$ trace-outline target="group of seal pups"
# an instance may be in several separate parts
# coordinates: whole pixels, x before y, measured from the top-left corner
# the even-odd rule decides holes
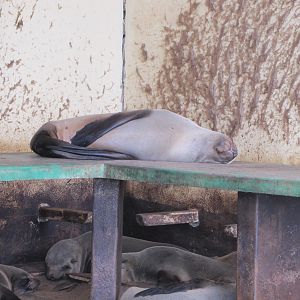
[[[92,248],[92,232],[90,231],[75,238],[66,239],[56,242],[48,251],[45,259],[46,267],[46,277],[51,280],[56,280],[65,278],[67,273],[91,272]],[[178,247],[170,244],[153,242],[135,238],[124,236],[122,238],[122,253],[133,252],[137,252],[153,246],[163,246]]]
[[[236,299],[235,282],[236,284],[236,251],[222,257],[212,258],[193,253],[175,245],[154,242],[123,236],[121,280],[122,284],[135,286],[130,288],[122,295],[121,300],[148,299],[156,300],[165,299],[232,300]],[[88,232],[78,237],[59,241],[50,248],[45,259],[46,265],[46,275],[49,280],[56,280],[65,278],[68,273],[86,272],[90,272],[91,268],[92,236],[92,232]],[[146,286],[151,288],[140,288],[140,286]]]

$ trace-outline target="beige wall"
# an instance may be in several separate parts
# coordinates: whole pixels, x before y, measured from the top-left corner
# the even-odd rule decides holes
[[[203,126],[224,132],[232,136],[239,147],[241,160],[282,162],[294,164],[300,162],[300,124],[299,120],[300,100],[300,37],[299,33],[300,17],[300,0],[293,1],[275,0],[244,1],[200,0],[198,5],[192,0],[127,0],[126,11],[125,103],[127,109],[146,107],[158,108],[163,107],[187,116]],[[116,111],[121,109],[122,39],[122,1],[74,1],[61,0],[45,1],[31,0],[8,1],[0,0],[0,58],[0,151],[13,151],[28,150],[28,142],[34,131],[43,123],[50,119],[57,119],[97,112]],[[178,208],[195,207],[214,216],[207,225],[203,219],[200,226],[210,226],[209,231],[220,232],[226,223],[235,222],[236,197],[235,193],[197,189],[129,184],[127,190],[129,197],[145,199]],[[49,184],[47,193],[52,193]]]
[[[84,1],[50,0],[52,1],[24,0],[7,1],[0,0],[0,123],[0,151],[28,151],[28,141],[37,128],[50,119],[58,119],[99,112],[117,111],[121,109],[122,42],[123,24],[123,1],[98,1],[94,0]]]
[[[190,118],[202,126],[227,133],[234,138],[240,152],[239,160],[296,164],[300,162],[300,1],[262,0],[256,1],[190,0],[127,0],[126,11],[126,65],[125,98],[126,108],[166,108]],[[213,233],[207,240],[219,241],[222,248],[220,234],[225,224],[236,222],[236,193],[220,191],[129,183],[127,191],[131,198],[148,199],[152,202],[171,205],[179,209],[194,207],[199,208],[201,220],[198,239],[204,231]]]
[[[299,33],[300,21],[300,1],[282,1],[278,0],[268,1],[218,1],[156,0],[128,0],[126,12],[126,75],[125,97],[127,109],[143,107],[166,108],[189,117],[203,126],[224,132],[232,136],[240,148],[240,160],[291,163],[300,163],[300,37]]]

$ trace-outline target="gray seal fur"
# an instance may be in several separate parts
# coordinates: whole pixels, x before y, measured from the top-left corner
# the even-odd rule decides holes
[[[0,264],[0,283],[1,287],[0,296],[1,292],[7,299],[20,299],[12,293],[19,294],[17,295],[23,294],[26,292],[35,290],[39,286],[40,282],[29,273],[20,268],[15,267],[6,265]]]
[[[203,279],[231,283],[235,283],[236,279],[236,267],[219,259],[210,258],[180,249],[161,246],[156,246],[134,253],[126,253],[122,254],[122,274],[121,272],[122,283],[131,285],[138,284],[163,285],[172,282],[184,282],[196,279]]]
[[[209,282],[205,282],[202,286],[203,287],[190,290],[184,290],[180,291],[181,285],[179,288],[179,292],[177,287],[173,285],[175,292],[169,291],[161,290],[153,291],[150,295],[146,295],[148,291],[154,289],[148,289],[136,287],[129,288],[126,292],[122,295],[121,300],[236,300],[236,284],[226,284]]]
[[[91,267],[92,251],[92,232],[90,231],[75,238],[62,240],[56,243],[49,249],[45,259],[46,267],[46,277],[51,280],[57,280],[65,277],[67,273],[90,272]],[[124,236],[122,238],[122,252],[137,252],[149,247],[163,245],[173,247],[178,247],[174,245],[164,243],[160,243]]]
[[[63,120],[48,122],[41,127],[32,138],[30,146],[33,151],[42,156],[78,159],[131,159],[155,161],[194,162],[229,163],[237,156],[237,148],[231,139],[222,133],[203,128],[186,118],[170,111],[161,109],[139,110],[109,114],[102,114],[79,117]]]
[[[91,240],[91,232],[88,232],[72,239],[67,239],[59,241],[52,246],[48,251],[45,259],[46,267],[46,277],[51,280],[57,280],[63,278],[68,273],[79,273],[88,272],[90,269],[92,253]]]

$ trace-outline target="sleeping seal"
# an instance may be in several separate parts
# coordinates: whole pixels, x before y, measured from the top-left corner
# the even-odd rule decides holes
[[[75,238],[71,239],[67,239],[59,241],[55,244],[49,249],[45,259],[46,267],[46,277],[51,280],[57,280],[62,278],[68,273],[80,273],[89,272],[91,268],[92,247],[91,242],[92,235],[90,231]]]
[[[220,282],[235,283],[236,279],[236,267],[229,264],[218,259],[210,258],[180,249],[161,246],[156,246],[134,253],[126,253],[122,254],[122,262],[121,277],[122,283],[131,285],[136,284],[163,285],[172,282],[185,282],[197,278],[216,281]]]
[[[126,292],[122,295],[121,300],[184,300],[236,300],[236,285],[227,283],[213,283],[215,282],[197,280],[198,284],[194,284],[188,283],[174,284],[159,288],[153,288],[147,289],[136,287],[129,288]]]
[[[39,286],[40,282],[27,272],[19,268],[11,266],[0,264],[0,283],[1,289],[0,296],[2,292],[4,297],[8,297],[2,299],[20,299],[11,292],[13,292],[20,295],[26,292],[31,291],[35,289]]]
[[[5,273],[3,272],[5,271],[0,270],[0,300],[21,300],[11,291],[12,289],[12,285],[9,279]]]
[[[21,300],[20,298],[15,295],[12,291],[5,287],[1,284],[0,285],[0,300]]]
[[[42,156],[49,157],[57,157],[79,159],[131,159],[157,161],[229,163],[237,156],[237,148],[231,139],[224,134],[203,128],[199,126],[191,120],[169,111],[160,109],[153,110],[139,110],[109,114],[92,115],[57,121],[52,121],[43,125],[32,138],[30,146],[33,151]]]
[[[49,249],[45,259],[46,265],[46,277],[51,280],[57,280],[63,278],[67,273],[90,272],[91,266],[92,240],[92,232],[90,231],[72,239],[65,239],[58,242]],[[176,247],[178,246],[163,243],[159,243],[123,236],[122,239],[122,252],[137,252],[149,247],[163,245],[172,247]]]

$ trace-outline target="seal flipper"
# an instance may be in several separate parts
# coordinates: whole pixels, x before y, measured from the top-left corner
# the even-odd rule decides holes
[[[133,111],[127,112],[122,112],[116,113],[107,118],[108,119],[94,121],[88,124],[78,131],[77,131],[75,136],[71,139],[71,143],[76,146],[87,147],[101,137],[110,131],[131,121],[134,120],[146,117],[151,113],[151,110],[137,110]]]
[[[179,282],[181,283],[176,282],[160,287],[155,287],[147,289],[136,294],[134,297],[142,297],[158,295],[165,294],[170,294],[178,292],[183,292],[199,288],[203,288],[205,284],[205,280],[199,279],[193,279],[193,280],[186,282]]]
[[[0,300],[21,300],[20,298],[16,296],[13,292],[8,289],[1,284],[0,285]]]
[[[94,149],[90,149],[70,144],[70,143],[60,140],[51,136],[47,130],[41,129],[33,137],[30,143],[30,147],[33,151],[41,156],[47,157],[60,158],[80,159],[97,160],[120,159],[128,159],[126,160],[134,159],[134,157],[123,153],[115,152],[111,151]]]

